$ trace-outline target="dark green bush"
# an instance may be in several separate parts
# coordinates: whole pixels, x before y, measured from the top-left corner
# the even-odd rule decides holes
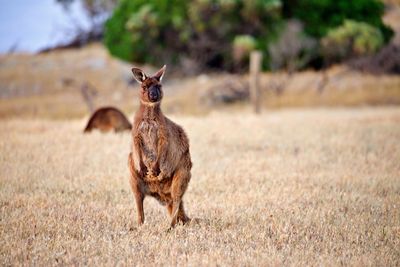
[[[300,19],[305,25],[305,31],[309,34],[315,37],[320,38],[326,35],[328,31],[343,24],[346,19],[362,22],[365,22],[381,30],[386,43],[389,41],[393,34],[393,31],[382,22],[382,16],[384,12],[384,4],[378,0],[284,0],[284,13],[286,17],[294,17]]]
[[[267,53],[268,42],[275,37],[281,18],[281,0],[196,0],[192,1],[180,0],[165,1],[161,0],[121,0],[110,19],[106,22],[104,41],[111,54],[128,61],[143,62],[161,65],[170,62],[178,64],[182,61],[189,59],[201,67],[214,67],[232,70],[235,65],[233,54],[234,41],[237,48],[241,41],[241,36],[251,36],[255,41],[254,47]]]

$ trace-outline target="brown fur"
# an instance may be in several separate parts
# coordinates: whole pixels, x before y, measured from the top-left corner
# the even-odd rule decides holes
[[[141,71],[138,69],[133,69],[135,76],[141,84],[141,105],[135,116],[133,125],[132,134],[133,141],[132,150],[128,158],[128,163],[131,175],[130,184],[135,197],[138,215],[138,224],[144,223],[143,199],[148,195],[157,199],[161,204],[166,205],[168,213],[171,217],[171,228],[178,222],[186,223],[189,219],[185,213],[182,199],[191,177],[190,171],[192,166],[189,149],[189,141],[183,129],[179,126],[164,116],[160,108],[160,103],[162,96],[162,92],[160,83],[165,67],[149,78],[144,74],[137,76],[134,71]],[[161,95],[158,102],[151,102],[148,96],[148,89],[153,85],[160,86],[160,91]]]
[[[96,110],[92,115],[88,122],[86,128],[85,126],[84,132],[90,132],[94,129],[98,129],[102,132],[107,132],[113,130],[116,132],[120,132],[126,130],[132,130],[132,125],[121,111],[113,107],[104,107]]]

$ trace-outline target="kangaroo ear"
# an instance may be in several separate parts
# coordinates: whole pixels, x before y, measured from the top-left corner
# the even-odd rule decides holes
[[[146,75],[141,69],[137,68],[133,67],[135,68],[132,68],[132,72],[135,79],[135,80],[141,84],[147,77]]]
[[[161,82],[164,75],[166,69],[166,65],[164,65],[161,69],[156,72],[153,76],[155,78],[160,82]]]

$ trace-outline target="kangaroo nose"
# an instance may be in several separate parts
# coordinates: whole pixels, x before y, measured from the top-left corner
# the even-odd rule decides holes
[[[154,100],[155,99],[158,97],[157,91],[153,90],[152,89],[149,93],[149,95],[150,99]]]

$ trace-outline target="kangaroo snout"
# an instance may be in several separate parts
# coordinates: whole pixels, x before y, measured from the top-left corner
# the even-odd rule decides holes
[[[154,102],[159,101],[160,96],[159,89],[156,87],[152,86],[149,90],[148,96],[150,100],[150,101]]]

